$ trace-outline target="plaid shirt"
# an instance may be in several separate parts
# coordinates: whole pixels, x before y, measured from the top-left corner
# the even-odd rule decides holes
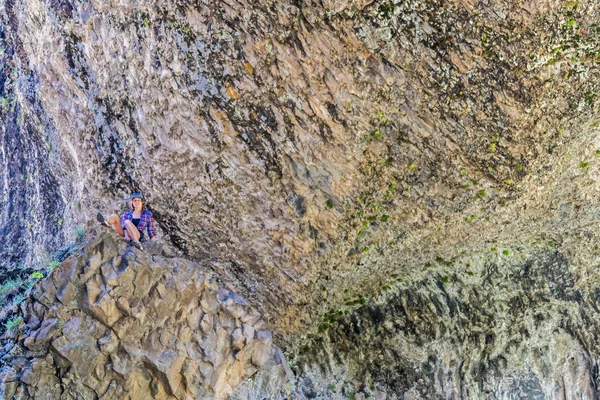
[[[138,231],[142,234],[147,230],[149,239],[156,236],[156,232],[153,217],[151,211],[147,209],[142,211],[139,224],[137,226]],[[121,222],[123,228],[125,231],[125,220],[133,220],[133,210],[124,213],[122,217]]]

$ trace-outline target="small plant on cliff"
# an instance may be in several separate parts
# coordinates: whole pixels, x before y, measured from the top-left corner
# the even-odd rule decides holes
[[[595,102],[597,95],[594,93],[590,91],[589,91],[584,94],[584,100],[589,106],[593,106]]]
[[[0,299],[2,299],[13,293],[17,292],[20,287],[21,287],[22,283],[23,282],[19,279],[14,279],[16,280],[11,280],[4,283],[4,284],[0,285]]]
[[[81,227],[77,227],[73,232],[74,235],[77,241],[82,240],[85,235],[85,229]]]
[[[38,280],[43,278],[44,276],[41,272],[37,271],[35,271],[30,275],[30,279],[33,279]]]
[[[589,166],[589,162],[582,161],[579,163],[579,167],[583,169],[588,168]]]
[[[60,263],[59,261],[55,260],[53,260],[46,269],[48,274],[52,274],[53,272]]]
[[[20,316],[15,316],[6,322],[5,327],[5,328],[7,331],[11,331],[19,327],[23,321],[23,318]]]

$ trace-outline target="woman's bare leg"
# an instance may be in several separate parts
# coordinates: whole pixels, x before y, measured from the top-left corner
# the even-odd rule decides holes
[[[112,227],[119,235],[124,237],[124,231],[121,225],[121,221],[119,216],[118,216],[114,214],[110,216],[109,216],[107,221]]]
[[[139,241],[141,235],[136,226],[135,226],[131,220],[126,220],[125,223],[125,227],[127,231],[129,238],[136,241]]]

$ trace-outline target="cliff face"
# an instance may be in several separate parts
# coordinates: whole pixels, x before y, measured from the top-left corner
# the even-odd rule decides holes
[[[527,335],[496,327],[476,352],[463,338],[489,320],[513,326],[526,322],[536,303],[551,316],[544,320],[569,337],[563,354],[577,354],[579,373],[556,373],[566,381],[588,375],[590,384],[581,383],[581,393],[595,389],[596,331],[593,315],[598,181],[598,121],[597,117],[599,16],[596,2],[522,1],[363,1],[241,2],[62,1],[10,0],[0,5],[2,73],[0,77],[1,163],[3,192],[0,252],[4,271],[43,262],[46,253],[72,240],[75,228],[88,225],[96,208],[122,213],[124,199],[131,191],[142,191],[149,199],[164,240],[173,244],[188,258],[203,262],[259,309],[291,354],[322,340],[328,352],[367,340],[382,348],[381,335],[331,334],[332,324],[351,324],[353,316],[377,330],[392,316],[371,317],[372,302],[385,312],[415,314],[414,304],[431,306],[427,326],[444,327],[444,340],[427,330],[414,331],[404,322],[393,322],[392,335],[413,338],[422,352],[400,357],[382,352],[389,365],[419,364],[424,378],[412,377],[402,384],[386,383],[390,393],[465,393],[463,389],[416,388],[416,382],[471,382],[466,397],[476,396],[474,388],[510,398],[510,384],[490,392],[498,369],[487,364],[499,351],[535,359],[534,353],[507,348],[507,342],[529,343]],[[559,305],[539,299],[538,293],[554,290],[552,280],[541,282],[554,270],[548,258],[560,260],[561,274],[572,277],[563,285],[579,295]],[[493,305],[524,297],[533,299],[510,314],[491,312],[476,299],[489,281]],[[367,379],[358,355],[332,363],[349,372],[353,383]],[[536,283],[512,289],[508,283],[519,284],[528,263],[539,263]],[[569,327],[559,316],[563,306],[577,308],[583,322]],[[461,350],[438,363],[439,347],[427,347],[425,338],[439,340],[439,346]],[[536,375],[546,394],[558,387],[552,371]],[[424,300],[448,285],[456,291],[437,303]],[[491,280],[482,259],[504,273]],[[443,365],[450,372],[436,381],[431,374]],[[315,396],[328,389],[315,378]],[[470,354],[479,354],[484,363],[464,361]],[[545,339],[549,328],[539,329],[537,338]],[[301,337],[306,328],[318,336]],[[306,365],[318,365],[325,360],[315,358]],[[462,323],[451,309],[466,315]],[[424,368],[424,353],[433,357]]]
[[[34,252],[69,240],[74,227],[88,224],[95,206],[122,212],[120,199],[137,189],[147,194],[165,237],[195,259],[213,259],[220,273],[265,308],[282,328],[294,330],[311,322],[309,305],[322,302],[321,285],[333,281],[337,287],[363,286],[372,292],[402,263],[423,264],[428,259],[394,247],[418,247],[431,254],[453,247],[454,230],[474,232],[466,218],[490,217],[476,240],[492,237],[517,215],[500,212],[499,207],[515,205],[517,211],[530,201],[531,182],[558,181],[552,172],[570,154],[575,165],[596,149],[589,140],[596,95],[596,4],[550,2],[504,3],[447,2],[297,3],[267,4],[179,2],[70,2],[8,1],[3,8],[3,138],[5,179],[4,226],[10,239],[3,243],[8,262],[32,261]],[[390,252],[375,268],[370,264],[371,252]],[[354,271],[364,262],[373,273],[358,274]],[[435,243],[425,243],[436,229],[442,229]]]

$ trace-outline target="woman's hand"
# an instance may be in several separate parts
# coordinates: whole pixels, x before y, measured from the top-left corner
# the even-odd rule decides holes
[[[128,231],[125,231],[124,236],[126,241],[130,241],[131,240],[127,232]]]
[[[157,241],[157,236],[154,236],[149,240],[153,241]]]

